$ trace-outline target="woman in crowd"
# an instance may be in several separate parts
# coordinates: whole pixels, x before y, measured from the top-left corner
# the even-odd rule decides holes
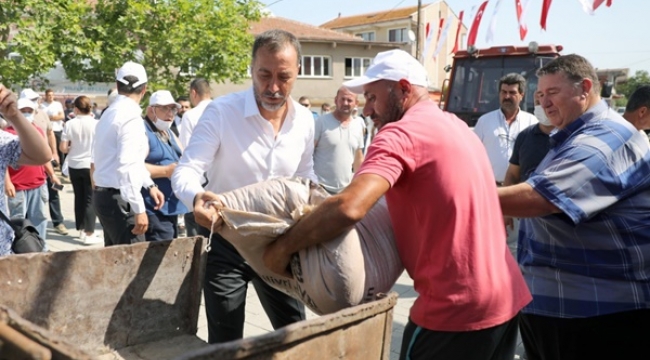
[[[64,153],[68,154],[66,158],[68,165],[70,180],[72,184],[75,198],[74,204],[76,228],[79,232],[79,237],[86,245],[103,242],[94,234],[96,217],[92,204],[92,185],[90,173],[91,151],[97,122],[92,113],[92,103],[87,96],[79,96],[74,101],[74,117],[66,123],[59,149]]]
[[[4,189],[5,174],[9,165],[16,167],[19,165],[43,165],[52,159],[52,154],[45,139],[38,131],[34,125],[21,114],[17,106],[17,100],[15,95],[8,89],[4,85],[0,84],[0,113],[5,120],[15,129],[17,136],[8,133],[4,131],[0,131],[0,175],[0,188]],[[10,226],[3,221],[0,221],[0,256],[12,254],[11,248],[14,236],[13,231]],[[8,213],[5,194],[1,191],[0,198],[0,209],[5,215]]]

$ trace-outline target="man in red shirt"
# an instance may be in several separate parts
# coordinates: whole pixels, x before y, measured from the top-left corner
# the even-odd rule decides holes
[[[54,173],[51,163],[47,162],[44,166],[21,166],[16,169],[9,167],[5,176],[5,192],[8,201],[9,217],[13,219],[23,219],[28,218],[36,228],[43,239],[46,239],[46,232],[48,220],[46,215],[48,199],[48,192],[46,178],[46,173],[54,184],[61,185],[60,181]],[[17,106],[19,110],[28,121],[33,122],[36,105],[30,99],[22,98],[17,101]],[[15,130],[11,125],[4,130],[12,134],[16,134]],[[45,138],[43,131],[37,126],[32,123],[38,132]]]
[[[419,295],[410,311],[410,317],[404,333],[401,351],[401,359],[512,359],[515,353],[519,311],[532,299],[515,261],[508,249],[494,177],[485,149],[466,124],[453,115],[441,111],[428,97],[426,71],[418,61],[401,49],[379,53],[363,76],[343,84],[355,93],[363,92],[366,99],[364,114],[370,116],[379,130],[368,150],[366,158],[350,185],[339,194],[328,199],[294,226],[290,231],[268,247],[264,257],[266,265],[279,274],[285,274],[290,255],[303,248],[332,239],[361,219],[380,197],[385,195],[400,257]]]

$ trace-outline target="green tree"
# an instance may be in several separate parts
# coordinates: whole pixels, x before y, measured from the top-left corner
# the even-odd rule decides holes
[[[222,82],[226,80],[240,81],[246,74],[253,38],[248,32],[250,22],[259,21],[261,5],[253,0],[98,0],[93,8],[85,9],[80,5],[78,18],[59,34],[64,40],[58,48],[61,62],[69,78],[74,81],[81,80],[91,82],[114,82],[115,70],[129,59],[143,64],[148,73],[150,90],[167,89],[177,94],[186,93],[189,81],[195,77],[203,77],[210,81]]]
[[[57,55],[55,43],[59,40],[55,35],[76,15],[67,9],[76,2],[72,0],[53,0],[49,1],[37,0],[0,0],[0,81],[7,86],[15,88],[29,86],[42,88],[47,85],[47,80],[42,76],[53,68],[57,60]]]
[[[617,85],[616,90],[618,94],[625,95],[625,98],[629,98],[632,93],[641,85],[650,85],[650,75],[648,71],[642,70],[637,70],[634,76],[628,78],[628,79],[625,83]]]

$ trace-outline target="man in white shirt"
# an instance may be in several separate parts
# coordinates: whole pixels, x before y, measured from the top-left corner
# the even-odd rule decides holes
[[[364,158],[363,151],[364,144],[363,137],[364,124],[362,120],[353,116],[353,110],[357,104],[357,95],[342,86],[337,92],[335,99],[336,108],[333,112],[320,116],[315,122],[314,170],[321,185],[329,194],[337,194],[347,186],[352,179],[353,172],[357,170]]]
[[[56,146],[58,154],[59,159],[59,163],[61,166],[64,160],[64,155],[58,149],[60,145],[61,137],[64,125],[64,110],[62,104],[58,101],[54,100],[54,93],[52,89],[47,89],[45,92],[45,97],[44,101],[40,105],[40,107],[48,116],[52,125],[52,129],[54,133],[56,141]]]
[[[189,110],[184,114],[181,122],[179,140],[184,149],[187,147],[194,129],[205,109],[211,101],[211,90],[209,82],[203,78],[196,78],[190,83],[189,98],[193,108]],[[195,222],[194,213],[191,211],[184,215],[184,220],[186,236],[190,237],[199,235],[199,225]]]
[[[194,129],[205,109],[212,100],[210,84],[205,78],[195,78],[190,84],[189,98],[193,108],[185,112],[181,121],[179,138],[182,145],[185,149],[187,147],[191,136]]]
[[[516,138],[519,132],[532,125],[539,122],[533,114],[520,110],[520,104],[525,95],[526,81],[520,74],[510,73],[501,78],[498,85],[499,93],[500,109],[489,112],[479,118],[474,130],[481,140],[486,149],[494,174],[497,185],[502,186]]]
[[[95,211],[104,230],[104,238],[105,246],[146,241],[144,235],[149,225],[144,201],[140,191],[143,187],[148,189],[158,208],[164,204],[164,196],[157,188],[145,166],[145,159],[147,155],[148,142],[139,104],[146,90],[147,76],[142,65],[132,62],[127,62],[118,71],[116,80],[118,96],[102,116],[96,127],[96,135],[93,150],[93,163],[91,167],[92,177],[95,185],[94,198]]]
[[[212,225],[211,218],[217,218],[216,206],[208,201],[218,201],[217,193],[225,192],[271,178],[286,176],[300,176],[316,180],[313,171],[314,121],[310,111],[289,97],[299,71],[300,45],[295,36],[283,30],[270,30],[257,36],[254,43],[251,70],[253,85],[251,89],[217,98],[207,106],[172,177],[173,191],[188,207],[193,208],[197,223],[206,228],[201,230],[205,234]],[[303,305],[296,300],[264,283],[239,254],[231,244],[217,234],[211,238],[212,248],[208,255],[204,289],[208,327],[208,343],[217,343],[242,338],[245,311],[246,291],[249,282],[253,282],[263,306],[275,329],[282,327],[305,318]],[[203,172],[207,172],[208,183],[204,189],[201,183]]]

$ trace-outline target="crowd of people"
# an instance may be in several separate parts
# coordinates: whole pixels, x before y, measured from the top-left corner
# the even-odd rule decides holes
[[[534,115],[519,109],[527,83],[520,74],[507,74],[497,83],[501,107],[482,116],[473,130],[454,115],[442,111],[429,97],[427,72],[417,60],[402,50],[380,52],[362,76],[345,82],[320,114],[312,111],[308,96],[293,100],[291,93],[299,72],[302,47],[294,35],[282,30],[270,30],[256,36],[252,49],[251,88],[212,99],[209,82],[198,77],[189,84],[188,97],[175,97],[167,90],[151,92],[144,114],[140,104],[147,93],[147,72],[142,65],[129,61],[118,70],[110,105],[98,118],[88,97],[78,97],[62,107],[47,91],[40,105],[36,92],[25,90],[19,99],[0,86],[0,111],[9,125],[0,135],[0,150],[6,197],[0,195],[0,208],[12,217],[27,217],[44,233],[48,197],[53,225],[63,224],[53,196],[60,182],[51,164],[66,164],[75,194],[75,224],[85,242],[101,241],[95,234],[95,218],[100,219],[106,246],[177,238],[182,225],[188,234],[209,237],[219,215],[219,194],[276,177],[305,177],[321,185],[331,196],[265,249],[265,266],[284,277],[292,255],[302,249],[331,240],[362,219],[378,200],[385,196],[400,258],[418,293],[405,328],[400,353],[401,359],[513,359],[519,330],[529,359],[580,359],[633,357],[644,349],[643,327],[650,316],[650,144],[642,130],[650,127],[650,86],[635,91],[622,118],[600,98],[598,78],[590,62],[578,55],[561,56],[539,68]],[[252,282],[274,329],[305,319],[304,305],[261,280],[227,239],[213,233],[203,287],[210,344],[242,338],[247,286]],[[11,228],[0,225],[0,255],[11,254]],[[366,100],[359,114],[358,94]]]

